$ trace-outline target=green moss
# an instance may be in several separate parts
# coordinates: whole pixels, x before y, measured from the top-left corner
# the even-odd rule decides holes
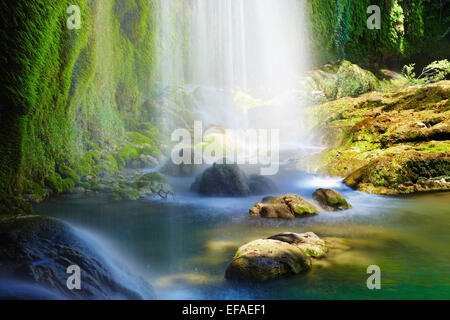
[[[60,193],[64,191],[64,182],[60,175],[55,173],[56,174],[54,174],[50,176],[45,179],[45,183],[49,188],[58,193]]]
[[[61,172],[61,177],[64,178],[69,178],[76,183],[78,183],[82,180],[81,179],[78,173],[73,169],[69,167],[64,167],[62,171]]]
[[[139,158],[140,154],[139,150],[135,147],[131,145],[128,145],[124,147],[117,153],[114,156],[117,161],[117,162],[120,167],[124,167],[133,160]]]
[[[433,153],[437,153],[450,151],[450,143],[447,141],[442,141],[444,142],[438,141],[433,141],[425,144],[421,144],[416,147],[416,150],[420,151],[424,151]]]
[[[153,144],[152,140],[148,137],[147,137],[140,133],[136,132],[129,132],[127,135],[129,141],[133,144]]]
[[[70,178],[66,178],[62,180],[62,186],[63,192],[66,192],[72,190],[75,186],[75,182]]]
[[[104,172],[114,175],[119,173],[119,168],[118,164],[116,160],[113,155],[107,154],[103,154],[102,156],[101,167],[101,171]]]

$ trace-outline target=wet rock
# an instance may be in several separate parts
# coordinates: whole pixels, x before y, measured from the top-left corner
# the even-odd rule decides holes
[[[249,214],[250,217],[275,218],[279,218],[292,219],[300,217],[304,217],[316,215],[318,214],[318,210],[311,204],[302,198],[297,195],[287,195],[280,197],[272,197],[274,198],[267,197],[262,200],[266,203],[257,203],[250,209]]]
[[[264,176],[258,175],[251,175],[249,178],[248,183],[250,191],[253,194],[264,194],[273,193],[278,191],[278,189],[274,182],[270,179]]]
[[[312,263],[312,258],[320,258],[326,255],[328,249],[326,243],[313,233],[309,232],[301,234],[287,232],[275,235],[267,239],[261,239],[253,241],[242,246],[238,249],[232,261],[228,267],[225,274],[225,278],[231,280],[265,280],[275,278],[283,275],[296,274],[310,270]]]
[[[120,278],[127,273],[118,275],[115,270],[102,254],[93,250],[93,244],[80,237],[75,230],[64,223],[52,218],[37,216],[0,217],[0,277],[23,283],[27,283],[32,287],[52,293],[55,298],[62,299],[143,299],[142,295],[129,287],[130,283],[121,282]],[[66,272],[70,265],[77,265],[81,268],[82,281],[80,290],[68,290],[66,283],[69,276]],[[152,295],[151,288],[142,280],[130,276],[129,280],[137,281],[146,287],[146,292]],[[9,291],[0,286],[0,296],[7,297]],[[35,298],[39,298],[38,293],[35,292]]]
[[[443,191],[450,190],[449,176],[450,168],[450,151],[421,153],[408,151],[404,151],[403,153],[389,157],[376,159],[348,175],[344,182],[348,186],[359,191],[380,194],[406,194],[418,192]]]
[[[301,250],[302,250],[305,255],[316,258],[320,258],[326,255],[328,248],[324,240],[320,239],[315,233],[311,232],[304,233],[300,234],[297,233],[285,232],[273,236],[267,239],[277,240],[285,242],[295,246]]]
[[[204,171],[200,178],[199,176],[191,186],[191,190],[203,195],[215,197],[218,196],[249,196],[250,191],[245,173],[241,170],[237,164],[226,164],[224,161],[224,164],[220,164],[216,163],[211,167]]]
[[[313,194],[313,199],[317,201],[324,210],[331,211],[339,211],[349,209],[352,207],[337,191],[330,189],[321,189],[316,190]]]
[[[228,267],[225,274],[225,278],[229,280],[265,280],[275,278],[287,274],[297,274],[305,271],[311,269],[311,259],[300,250],[294,246],[282,241],[267,239],[259,239],[246,244],[238,249],[233,260]]]

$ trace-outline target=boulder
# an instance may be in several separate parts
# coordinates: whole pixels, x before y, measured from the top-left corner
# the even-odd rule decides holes
[[[199,176],[194,181],[191,186],[191,191],[199,193],[208,196],[247,196],[251,194],[266,194],[276,192],[278,189],[274,182],[267,177],[254,174],[247,177],[243,170],[236,164],[229,164],[225,158],[220,163],[216,163],[211,167],[207,169]]]
[[[249,188],[251,193],[254,194],[264,194],[273,193],[278,191],[278,189],[274,182],[270,179],[264,176],[253,174],[254,175],[250,175],[248,182]]]
[[[292,219],[300,217],[304,217],[316,215],[318,214],[318,210],[311,204],[302,198],[297,195],[287,195],[280,197],[267,197],[263,199],[263,203],[257,203],[250,209],[249,214],[250,217],[275,218],[279,218]]]
[[[311,268],[312,258],[320,258],[326,255],[328,249],[324,241],[311,232],[301,234],[286,232],[271,237],[267,239],[261,239],[253,241],[242,246],[238,249],[232,261],[228,267],[225,274],[225,278],[229,280],[265,280],[275,278],[283,275],[296,274],[307,271]]]
[[[311,268],[311,259],[300,250],[294,246],[282,241],[267,239],[259,239],[246,244],[238,249],[232,261],[228,267],[225,274],[225,278],[229,280],[265,280],[278,277],[287,274],[298,274]]]
[[[320,239],[316,234],[312,232],[308,232],[300,234],[296,233],[287,232],[281,233],[268,238],[269,239],[281,241],[291,244],[300,249],[305,255],[316,258],[320,258],[326,255],[328,249],[326,244],[324,240]]]
[[[56,219],[38,216],[6,216],[0,218],[0,278],[8,280],[17,286],[28,285],[33,292],[26,292],[26,297],[40,300],[42,291],[49,292],[53,298],[62,299],[133,299],[152,298],[153,294],[151,288],[143,280],[133,276],[107,256],[95,243],[84,235],[80,236],[78,231]],[[66,283],[70,274],[66,273],[68,266],[77,265],[81,270],[81,290],[69,290]],[[0,284],[0,298],[23,298],[20,292],[14,292],[10,290],[11,286],[6,287]],[[139,292],[134,288],[141,287]]]
[[[205,170],[203,174],[199,177],[196,180],[191,186],[191,191],[197,192],[202,195],[214,197],[219,196],[233,196],[237,197],[242,196],[247,196],[251,193],[247,181],[247,177],[237,164],[226,164],[225,162],[221,164],[216,163],[211,167]]]
[[[316,190],[313,194],[313,199],[316,200],[323,209],[329,211],[337,211],[346,210],[352,208],[352,207],[337,191],[330,189],[321,189]]]

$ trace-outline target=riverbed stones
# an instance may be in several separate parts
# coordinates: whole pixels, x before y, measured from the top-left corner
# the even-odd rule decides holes
[[[318,214],[318,209],[304,199],[297,195],[287,195],[279,197],[267,197],[263,199],[263,203],[258,203],[253,206],[249,211],[249,217],[274,218],[278,218],[291,219],[303,217],[313,216]]]
[[[237,251],[225,274],[225,278],[229,280],[236,280],[259,281],[271,279],[290,274],[298,274],[310,270],[312,265],[312,258],[319,258],[324,256],[328,250],[325,242],[312,232],[301,234],[285,232],[271,237],[267,239],[258,239],[241,246]]]
[[[322,208],[327,211],[338,211],[347,210],[353,207],[347,202],[345,198],[336,191],[331,189],[321,189],[316,190],[313,194],[313,199],[317,201]]]

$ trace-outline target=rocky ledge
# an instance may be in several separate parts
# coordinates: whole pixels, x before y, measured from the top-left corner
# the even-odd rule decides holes
[[[450,189],[450,81],[443,81],[432,84],[414,86],[383,93],[372,92],[355,97],[348,97],[310,107],[308,111],[312,125],[318,134],[317,139],[329,148],[315,155],[299,158],[293,162],[298,169],[325,175],[343,177],[346,184],[356,190],[379,194],[403,194],[428,191],[445,191]]]

